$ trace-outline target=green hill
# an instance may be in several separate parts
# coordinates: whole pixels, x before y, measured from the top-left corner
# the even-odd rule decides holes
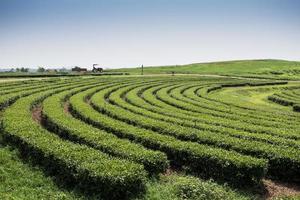
[[[243,60],[229,61],[219,62],[201,63],[197,63],[185,65],[155,66],[144,67],[144,74],[171,74],[172,72],[176,73],[185,74],[203,74],[226,75],[238,76],[261,77],[268,78],[291,79],[300,79],[300,62],[294,61],[279,60],[267,59],[262,60]],[[140,67],[136,68],[126,68],[110,70],[116,72],[126,72],[132,74],[141,74],[141,68]]]

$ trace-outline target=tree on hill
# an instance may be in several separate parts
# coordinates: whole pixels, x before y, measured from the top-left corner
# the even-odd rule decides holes
[[[22,72],[28,72],[29,70],[29,68],[25,68],[23,67],[19,70]]]
[[[41,73],[45,72],[45,68],[41,67],[38,67],[37,72]]]

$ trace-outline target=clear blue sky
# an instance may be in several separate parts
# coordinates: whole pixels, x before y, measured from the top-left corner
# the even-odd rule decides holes
[[[27,67],[46,66],[81,66],[90,67],[92,63],[98,63],[102,66],[111,68],[143,65],[162,65],[237,59],[268,58],[295,60],[300,60],[300,0],[147,0],[16,0],[0,0],[0,67],[10,66]]]

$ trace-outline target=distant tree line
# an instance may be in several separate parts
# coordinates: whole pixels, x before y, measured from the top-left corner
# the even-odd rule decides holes
[[[24,67],[20,68],[16,68],[16,72],[29,72],[29,68],[25,68]]]
[[[46,71],[46,69],[42,67],[38,67],[37,72],[42,73]]]
[[[63,67],[64,68],[56,69],[52,69],[46,68],[39,66],[38,65],[38,69],[36,71],[38,73],[53,73],[66,74],[70,72],[88,72],[88,69],[86,68],[81,68],[77,66],[76,66],[70,70],[67,69]],[[5,72],[11,72],[11,73],[15,72],[20,73],[20,72],[24,73],[28,73],[30,70],[31,72],[30,68],[20,67],[22,68],[11,68]],[[103,73],[103,68],[96,68],[94,65],[93,68],[91,71],[91,72],[96,73]],[[33,73],[35,70],[32,70]]]

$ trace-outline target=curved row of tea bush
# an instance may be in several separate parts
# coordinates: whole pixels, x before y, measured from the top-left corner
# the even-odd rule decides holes
[[[268,97],[268,101],[269,100],[275,103],[285,106],[292,106],[294,111],[299,112],[300,110],[299,105],[300,107],[300,92],[296,92],[299,91],[300,91],[300,90],[297,86],[297,88],[292,88],[286,88],[283,92],[279,93],[276,93]]]
[[[3,91],[8,90],[12,88],[16,88],[26,86],[24,85],[29,85],[41,82],[40,80],[24,80],[20,81],[15,81],[1,82],[0,88],[2,92],[3,89]]]
[[[42,165],[50,172],[57,175],[63,180],[68,180],[70,183],[75,182],[80,187],[88,191],[94,192],[98,191],[104,198],[113,199],[123,198],[143,191],[145,186],[146,174],[142,165],[136,164],[126,160],[114,158],[86,146],[73,143],[62,139],[44,129],[31,118],[31,110],[35,104],[47,97],[58,92],[76,87],[76,83],[71,86],[62,86],[58,89],[50,89],[44,92],[37,93],[17,100],[14,104],[5,110],[3,114],[3,136],[6,142],[16,147],[22,152],[23,156],[29,157],[38,163]]]
[[[285,122],[283,124],[287,123],[287,125],[291,123],[290,119],[296,120],[298,124],[297,119],[299,118],[298,116],[291,112],[287,112],[277,109],[273,109],[269,107],[264,107],[264,108],[256,106],[257,105],[246,104],[243,100],[239,98],[235,98],[233,102],[232,99],[231,93],[226,93],[222,91],[211,94],[207,94],[204,90],[198,90],[197,92],[197,96],[201,96],[201,98],[203,98],[221,105],[225,105],[231,107],[229,108],[237,109],[241,112],[251,113],[260,117],[264,117],[266,118],[270,117],[270,119],[274,120],[279,121],[283,120]],[[272,91],[272,89],[276,89],[276,87],[269,87]],[[244,88],[240,88],[239,91],[245,90]],[[276,117],[280,114],[280,118]]]
[[[30,84],[13,83],[12,87],[1,85],[0,105],[4,110],[2,120],[3,137],[7,143],[19,149],[23,156],[42,166],[46,171],[71,185],[76,185],[86,193],[96,194],[105,199],[123,199],[144,192],[149,173],[154,174],[164,173],[169,166],[169,162],[179,170],[186,169],[200,176],[232,183],[239,186],[259,183],[266,175],[270,177],[296,181],[300,179],[300,137],[298,132],[300,122],[298,113],[283,110],[274,112],[272,107],[256,109],[253,105],[247,105],[241,97],[237,103],[228,101],[232,94],[247,95],[247,90],[272,90],[285,88],[285,86],[274,86],[270,82],[241,80],[228,78],[194,77],[174,77],[86,78],[51,79],[40,81],[34,81]],[[207,89],[221,84],[222,89],[207,93]],[[286,94],[287,98],[297,98],[298,93],[294,89],[292,93]],[[39,121],[39,113],[41,113],[41,125]],[[278,113],[284,115],[279,118]]]
[[[242,153],[256,156],[266,158],[269,160],[269,171],[270,175],[280,178],[284,178],[287,176],[294,176],[296,180],[299,178],[300,164],[300,160],[299,156],[300,151],[298,145],[298,149],[277,145],[276,146],[261,142],[246,140],[239,138],[233,138],[223,134],[219,134],[216,132],[211,132],[199,131],[199,129],[183,127],[178,123],[175,127],[173,123],[163,122],[163,116],[158,120],[149,117],[147,110],[140,110],[139,108],[132,106],[131,107],[121,98],[122,94],[128,90],[128,87],[118,88],[116,91],[113,87],[102,90],[91,97],[91,103],[98,110],[116,119],[160,133],[173,136],[179,139],[192,141],[196,141],[200,143],[209,144],[223,148],[236,150]],[[289,169],[285,169],[288,162]],[[283,144],[286,140],[281,139]],[[109,103],[105,103],[105,98]],[[297,144],[295,140],[294,142],[295,146]],[[136,85],[131,87],[137,87]],[[129,107],[132,112],[129,111]]]
[[[171,108],[165,109],[148,104],[141,98],[139,98],[138,93],[146,87],[150,86],[143,86],[142,89],[136,86],[133,90],[127,89],[130,91],[118,91],[119,95],[113,95],[118,99],[119,103],[117,103],[112,100],[111,102],[117,104],[123,108],[135,113],[146,116],[157,120],[164,121],[168,122],[173,124],[174,123],[178,125],[178,127],[184,126],[185,127],[195,128],[198,130],[191,129],[187,132],[199,132],[199,130],[204,131],[208,133],[214,134],[216,132],[239,138],[262,141],[273,144],[277,144],[295,147],[300,149],[300,141],[296,141],[291,139],[286,139],[265,134],[255,133],[251,133],[234,129],[235,128],[229,128],[225,126],[220,126],[217,122],[211,121],[211,123],[203,123],[201,120],[188,118],[185,114],[181,114],[175,110],[173,113]],[[157,123],[148,123],[145,125],[151,127],[151,125]],[[122,103],[123,99],[127,101],[130,104],[126,104],[125,102]],[[127,90],[125,87],[121,90]],[[125,94],[119,94],[123,92]],[[127,117],[126,115],[120,115]],[[164,127],[163,130],[167,130]],[[120,100],[120,95],[122,97]],[[171,127],[167,125],[167,127]]]
[[[216,107],[224,107],[224,106],[229,108],[237,114],[238,117],[239,113],[244,113],[251,114],[254,119],[258,117],[256,116],[260,116],[260,118],[263,116],[267,117],[268,119],[269,117],[272,122],[274,120],[279,121],[278,117],[272,113],[271,114],[265,111],[264,112],[260,112],[259,110],[246,107],[249,105],[245,105],[244,107],[237,106],[234,104],[230,104],[226,102],[223,102],[223,99],[224,95],[222,94],[221,96],[217,96],[218,98],[216,99],[201,95],[197,95],[202,97],[200,98],[203,99],[207,99],[209,103],[207,104],[211,104],[214,103],[216,104],[211,106],[214,107],[215,105],[215,109],[211,109],[215,111]],[[148,91],[143,92],[150,97],[154,97],[153,96],[152,94],[156,94],[156,92],[163,88],[159,88],[153,89],[152,88]],[[288,119],[286,116],[282,116],[282,119],[287,119],[283,121],[285,122],[289,122],[291,116],[288,116]],[[217,94],[219,94],[220,93],[215,93],[214,96]],[[147,100],[147,98],[145,95],[145,100]],[[168,106],[168,104],[163,104],[166,106]],[[194,115],[196,114],[194,113],[190,113]],[[181,112],[185,112],[187,111],[183,111]],[[253,117],[254,114],[255,117]],[[294,118],[296,118],[295,115]],[[280,121],[282,121],[281,118]]]
[[[207,93],[209,93],[213,91],[229,87],[237,87],[254,86],[260,86],[281,85],[285,85],[289,82],[284,81],[280,81],[272,82],[261,81],[257,82],[257,81],[252,82],[248,81],[238,81],[237,83],[223,84],[219,84],[216,86],[214,86],[207,88]]]
[[[237,106],[233,103],[224,102],[223,99],[228,97],[228,101],[232,99],[230,96],[225,93],[221,93],[218,96],[219,92],[212,96],[208,96],[195,94],[195,97],[200,97],[200,102],[211,110],[217,110],[222,111],[221,108],[226,107],[229,109],[229,113],[236,114],[237,118],[241,115],[246,116],[243,118],[250,118],[247,120],[258,119],[257,122],[262,121],[261,123],[263,124],[267,121],[270,121],[269,126],[272,124],[278,128],[279,124],[284,127],[282,131],[289,128],[291,132],[295,126],[300,126],[299,116],[293,114],[289,112],[284,112],[272,109],[263,109],[263,110],[255,108],[249,107],[249,104],[242,102],[241,99],[235,98],[234,101],[239,101],[241,102],[236,102],[243,105],[243,107]],[[152,90],[153,95],[158,90]],[[277,88],[275,87],[263,87],[266,88]],[[208,101],[202,103],[203,99]],[[195,113],[191,113],[188,115],[195,115]],[[282,116],[279,119],[278,115]],[[273,123],[276,121],[277,125]],[[256,90],[254,87],[252,90]],[[240,90],[245,90],[241,88]],[[169,104],[164,104],[167,105]],[[226,112],[227,115],[227,111]]]
[[[300,112],[300,104],[297,104],[293,106],[293,110],[297,112]]]
[[[255,125],[251,126],[251,124],[247,123],[242,123],[238,118],[234,119],[230,119],[230,117],[225,113],[219,114],[221,113],[214,113],[214,111],[207,109],[202,109],[201,107],[192,105],[192,104],[181,101],[176,99],[169,96],[168,91],[174,86],[169,86],[171,87],[164,88],[158,91],[157,90],[156,96],[159,100],[174,107],[178,107],[178,110],[182,109],[188,111],[189,114],[192,115],[200,117],[200,115],[203,120],[205,116],[208,116],[209,120],[224,124],[228,126],[230,124],[235,124],[236,121],[240,122],[239,123],[239,129],[244,130],[250,132],[255,132],[269,134],[278,136],[283,137],[300,139],[300,137],[296,130],[291,130],[288,132],[286,132],[286,129],[281,129],[277,128],[267,127]]]
[[[78,87],[72,90],[62,92],[47,98],[43,101],[43,120],[46,127],[64,137],[90,146],[112,155],[128,159],[144,165],[146,170],[152,173],[157,173],[164,172],[168,165],[167,157],[163,153],[146,149],[140,145],[132,143],[127,140],[118,138],[114,135],[86,124],[79,120],[74,118],[69,114],[64,111],[64,100],[70,96],[90,88],[90,86],[84,86],[82,87]],[[93,85],[93,88],[101,89],[112,86],[114,84],[102,84],[98,85]]]
[[[0,93],[8,93],[15,92],[18,90],[22,89],[26,89],[29,87],[33,87],[39,85],[43,85],[56,82],[72,82],[80,79],[72,79],[68,80],[64,79],[44,79],[42,80],[28,80],[12,82],[5,83],[7,82],[2,83],[1,81],[0,89]]]
[[[0,96],[0,110],[6,107],[18,99],[22,97],[27,96],[34,93],[44,90],[45,90],[49,89],[47,88],[53,85],[54,86],[60,83],[68,83],[69,81],[68,82],[62,81],[64,82],[56,81],[53,81],[49,82],[45,82],[44,81],[43,86],[37,88],[33,88],[19,91],[20,92],[11,93],[4,95]],[[74,81],[70,81],[70,83],[74,83],[78,81],[76,80]]]
[[[181,105],[176,104],[176,101],[172,102],[173,100],[164,95],[164,93],[160,91],[167,88],[164,87],[160,90],[160,87],[151,89],[145,91],[141,94],[143,99],[150,104],[158,107],[166,112],[175,113],[172,115],[177,115],[181,114],[183,117],[183,119],[187,119],[194,122],[214,125],[219,129],[221,123],[225,127],[234,128],[237,126],[231,125],[237,123],[237,121],[230,121],[223,117],[217,117],[210,115],[211,110],[208,110],[204,113],[199,111],[195,113],[189,110],[191,106],[186,104],[184,105],[180,102]],[[279,131],[269,128],[264,128],[258,132],[258,130],[253,130],[249,129],[247,124],[240,124],[240,121],[237,127],[240,131],[243,131],[255,133],[260,133],[274,135],[280,137],[295,139],[300,138],[299,134],[291,132]],[[185,106],[185,111],[180,108],[181,106]],[[273,132],[269,132],[269,130],[273,130]],[[194,106],[194,108],[198,108]]]
[[[258,120],[260,120],[263,122],[270,122],[275,123],[276,126],[284,124],[289,127],[293,127],[294,124],[291,124],[290,119],[284,118],[278,118],[277,115],[271,114],[266,115],[264,111],[264,115],[256,111],[245,110],[243,109],[231,106],[214,101],[208,99],[205,95],[199,94],[200,92],[199,91],[203,89],[197,86],[193,87],[187,88],[183,90],[182,95],[187,98],[193,101],[199,102],[207,105],[210,109],[214,110],[218,110],[223,112],[235,114],[237,116],[241,116]]]
[[[295,128],[300,128],[300,124],[290,123],[292,122],[286,123],[281,123],[284,121],[277,121],[275,115],[273,115],[273,121],[272,119],[266,120],[268,119],[256,119],[256,117],[243,116],[239,116],[236,112],[232,112],[229,116],[229,112],[223,111],[218,111],[218,115],[222,116],[227,120],[231,119],[235,121],[239,121],[239,126],[242,122],[248,125],[248,131],[254,130],[263,132],[269,132],[271,133],[275,131],[282,133],[283,132],[295,133]],[[215,112],[216,109],[207,102],[197,102],[189,99],[185,97],[181,94],[183,92],[178,90],[179,88],[176,89],[171,91],[169,95],[173,98],[177,99],[179,101],[186,103],[189,105],[195,106],[199,109],[200,108],[205,108],[210,110],[210,112]],[[187,87],[183,87],[183,89],[185,88]]]
[[[87,122],[102,129],[112,132],[120,137],[128,138],[133,141],[141,144],[149,148],[159,150],[166,153],[173,164],[188,165],[195,172],[218,179],[221,179],[235,183],[251,183],[259,181],[264,176],[267,163],[265,160],[252,158],[252,157],[240,155],[240,154],[191,142],[180,141],[171,136],[159,134],[159,133],[149,130],[140,128],[112,118],[105,114],[96,112],[94,109],[88,106],[84,106],[84,104],[89,104],[84,100],[92,94],[98,91],[97,89],[90,89],[75,95],[70,98],[71,111],[74,116],[78,117]]]
[[[21,87],[18,86],[17,88],[12,88],[8,90],[1,90],[0,95],[5,95],[13,93],[15,93],[25,90],[29,90],[38,88],[43,86],[45,84],[43,83],[39,84],[35,84]]]
[[[186,97],[183,93],[191,86],[182,86],[182,87],[171,90],[170,91],[169,95],[179,101],[186,102],[184,103],[190,104],[205,111],[205,110],[209,109],[211,112],[211,114],[215,114],[215,115],[224,117],[227,119],[237,120],[241,122],[246,123],[253,126],[248,128],[250,129],[254,129],[258,126],[269,127],[273,127],[277,129],[283,128],[282,127],[282,123],[275,120],[277,119],[277,118],[273,116],[273,120],[270,119],[270,116],[268,119],[256,118],[256,116],[242,115],[238,113],[240,112],[235,111],[230,110],[232,109],[223,109],[223,107],[219,105],[218,107],[217,107],[209,102],[204,100],[198,101],[196,101]],[[286,126],[285,130],[290,127]],[[294,125],[293,128],[289,129],[294,129]]]

